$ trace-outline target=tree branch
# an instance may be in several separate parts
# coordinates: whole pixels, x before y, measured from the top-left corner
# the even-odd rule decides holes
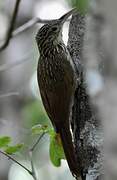
[[[32,148],[29,149],[29,153],[31,166],[31,170],[30,170],[16,160],[8,154],[5,152],[1,150],[0,149],[0,153],[7,157],[14,162],[20,166],[24,169],[32,176],[34,180],[39,180],[37,178],[35,169],[33,161],[33,153],[37,145],[40,141],[44,135],[46,133],[42,133],[32,147]]]
[[[10,23],[6,38],[5,42],[4,42],[2,46],[1,44],[0,51],[1,51],[5,49],[8,45],[10,41],[12,34],[15,24],[15,23],[17,16],[19,8],[19,7],[21,0],[16,0],[16,5],[15,3],[14,11],[12,16],[11,23]]]
[[[45,23],[47,23],[52,20],[45,19],[41,19],[37,17],[35,17],[33,18],[26,23],[19,27],[13,31],[14,27],[13,24],[14,26],[13,22],[16,23],[14,22],[15,21],[11,22],[11,24],[8,31],[7,35],[6,40],[3,45],[0,46],[0,51],[4,50],[9,44],[11,38],[16,36],[32,27],[37,23],[44,24]]]
[[[48,23],[50,20],[41,19],[37,17],[34,17],[34,18],[30,20],[26,23],[15,30],[13,31],[12,35],[13,37],[21,33],[35,25],[37,23],[42,23],[40,24]]]
[[[20,166],[24,169],[32,176],[34,180],[38,180],[38,178],[37,178],[35,169],[33,161],[33,153],[37,145],[45,134],[46,133],[42,133],[32,147],[32,148],[29,149],[29,154],[31,166],[31,170],[30,170],[23,165],[8,154],[5,152],[1,150],[0,149],[0,153],[7,157],[9,157],[7,158],[11,160]]]
[[[19,92],[10,92],[8,93],[4,94],[6,93],[0,94],[0,99],[3,98],[13,96],[18,96],[19,94]]]
[[[44,24],[49,22],[52,20],[37,18],[39,17],[35,17],[33,18],[26,23],[19,27],[13,31],[15,22],[15,20],[12,20],[12,21],[7,34],[6,40],[3,45],[0,46],[0,51],[4,50],[9,44],[11,38],[16,36],[32,27],[37,23]],[[69,20],[70,19],[66,20],[69,21]]]

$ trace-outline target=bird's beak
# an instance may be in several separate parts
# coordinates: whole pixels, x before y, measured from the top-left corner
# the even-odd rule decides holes
[[[68,18],[69,17],[74,13],[76,12],[76,8],[75,8],[71,10],[65,14],[61,17],[59,19],[61,25],[63,25]]]

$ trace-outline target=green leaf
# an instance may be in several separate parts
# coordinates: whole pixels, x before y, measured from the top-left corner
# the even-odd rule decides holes
[[[50,136],[50,138],[54,137],[56,134],[54,129],[52,128],[48,128],[48,133]]]
[[[61,164],[61,159],[65,159],[65,157],[62,144],[61,141],[60,135],[55,133],[53,130],[53,133],[51,132],[52,133],[50,137],[50,150],[49,148],[50,154],[50,159],[54,166],[59,167]]]
[[[21,149],[24,145],[23,142],[22,144],[18,144],[14,146],[8,146],[5,150],[6,153],[9,154],[13,154],[20,151]]]
[[[32,134],[35,135],[42,134],[43,133],[47,133],[49,129],[47,125],[43,125],[39,124],[32,127]]]
[[[2,136],[4,137],[0,137],[0,148],[4,148],[5,147],[11,142],[11,138],[8,136]]]

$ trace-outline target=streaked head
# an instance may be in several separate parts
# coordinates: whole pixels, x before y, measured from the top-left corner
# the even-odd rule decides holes
[[[52,41],[52,42],[56,40],[58,40],[58,39],[62,34],[62,29],[63,25],[68,18],[70,16],[74,13],[75,9],[72,9],[72,10],[68,12],[58,19],[54,20],[51,21],[46,24],[40,28],[36,36],[36,40],[39,48],[45,41]]]

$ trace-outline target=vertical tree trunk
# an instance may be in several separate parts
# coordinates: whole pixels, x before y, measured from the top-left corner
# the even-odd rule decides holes
[[[102,128],[100,124],[99,118],[96,115],[96,113],[92,107],[87,91],[87,87],[85,78],[84,74],[83,55],[82,57],[83,46],[84,36],[86,25],[85,21],[86,19],[87,18],[79,13],[75,15],[74,15],[70,23],[69,37],[68,44],[68,48],[70,52],[72,58],[75,65],[76,72],[77,78],[77,87],[74,98],[74,104],[73,108],[72,121],[71,123],[75,141],[76,151],[79,167],[81,168],[82,180],[98,180],[99,177],[103,170],[102,151],[103,139]]]
[[[105,144],[104,149],[105,161],[105,171],[104,175],[106,180],[116,180],[117,178],[117,140],[117,17],[117,0],[94,0],[95,6],[90,6],[89,17],[90,17],[87,21],[87,27],[85,36],[86,36],[84,44],[84,61],[86,68],[86,76],[92,72],[96,74],[98,78],[100,84],[100,88],[98,90],[95,94],[91,94],[91,100],[95,106],[97,110],[103,125],[104,129],[104,140]],[[90,83],[88,88],[91,89]]]

